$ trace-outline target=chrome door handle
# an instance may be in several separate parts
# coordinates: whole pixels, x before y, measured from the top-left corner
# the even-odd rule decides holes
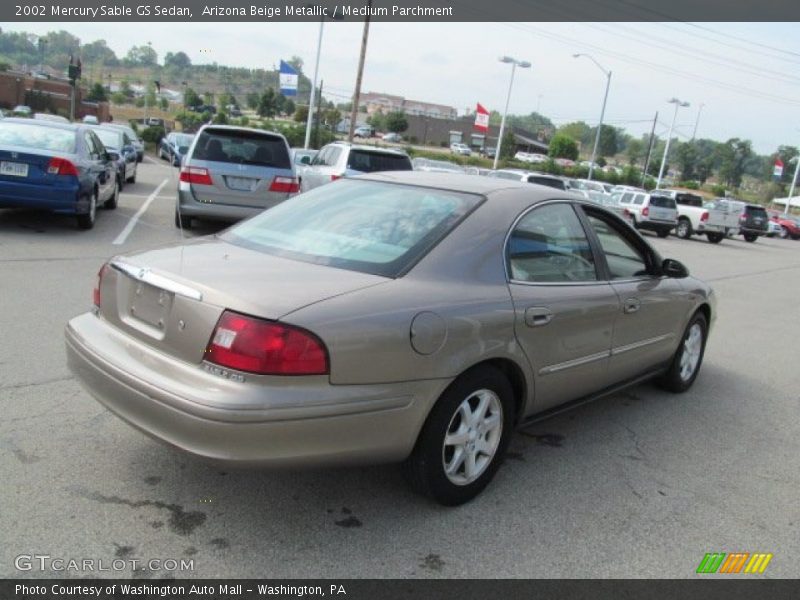
[[[640,301],[636,298],[629,298],[624,301],[623,312],[627,314],[631,314],[636,312],[640,309],[641,305]]]
[[[525,324],[531,327],[535,327],[547,325],[554,317],[552,311],[545,307],[530,307],[525,310]]]

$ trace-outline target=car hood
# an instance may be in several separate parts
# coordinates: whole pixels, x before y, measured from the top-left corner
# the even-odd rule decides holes
[[[306,306],[334,297],[391,281],[384,277],[283,258],[234,245],[215,238],[205,238],[191,242],[147,251],[113,259],[131,266],[145,269],[200,292],[204,302],[269,319],[277,319]]]

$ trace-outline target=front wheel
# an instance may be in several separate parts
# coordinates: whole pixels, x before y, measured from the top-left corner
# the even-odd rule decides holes
[[[701,365],[704,353],[708,329],[708,323],[703,313],[697,312],[687,326],[680,345],[675,354],[670,368],[662,377],[659,382],[662,387],[675,393],[682,393],[689,389],[695,381]]]
[[[750,242],[751,243],[756,241],[758,237],[757,235],[748,233],[743,234],[743,235],[746,242]]]
[[[468,371],[451,384],[440,397],[426,420],[413,451],[404,464],[404,471],[413,488],[418,492],[431,497],[438,503],[449,506],[459,505],[472,499],[488,485],[498,468],[512,434],[515,409],[511,385],[503,373],[492,367],[485,366]]]

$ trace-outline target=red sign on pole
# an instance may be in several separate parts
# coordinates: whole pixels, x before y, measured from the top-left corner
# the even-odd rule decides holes
[[[474,129],[483,132],[487,132],[489,127],[489,111],[478,102],[476,110],[476,117],[474,125]]]
[[[783,172],[784,164],[780,158],[776,158],[774,165],[773,176],[777,178],[781,177]]]

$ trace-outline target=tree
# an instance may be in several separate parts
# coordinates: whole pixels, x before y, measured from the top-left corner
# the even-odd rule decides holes
[[[116,92],[111,95],[111,102],[115,104],[123,104],[128,103],[129,99],[126,95],[121,92]]]
[[[524,129],[534,134],[539,138],[543,140],[551,137],[556,128],[552,121],[536,112],[532,112],[528,115],[523,116],[519,115],[509,115],[507,122],[510,126]],[[490,124],[491,122],[491,113],[490,115]],[[497,123],[499,126],[499,119]]]
[[[108,100],[106,90],[100,82],[93,84],[87,96],[87,100],[93,102],[103,102]]]
[[[512,159],[516,152],[516,140],[513,132],[511,129],[507,129],[504,133],[500,150],[500,154],[499,158],[509,160],[507,159]]]
[[[184,92],[183,102],[185,106],[190,108],[195,107],[202,105],[202,100],[195,90],[191,87],[187,87]]]
[[[158,56],[155,50],[149,45],[132,46],[126,56],[124,61],[133,66],[153,66],[157,65]]]
[[[295,103],[290,97],[286,102],[285,108],[285,112],[287,115],[291,115],[295,113],[296,107]]]
[[[167,52],[164,59],[164,65],[183,69],[191,67],[191,61],[187,54],[181,51],[177,52],[178,53]]]
[[[589,125],[582,121],[576,121],[564,125],[558,128],[557,134],[562,134],[570,138],[574,141],[579,141],[583,144],[594,142],[593,134],[593,130]]]
[[[166,111],[169,109],[169,102],[168,98],[162,96],[161,98],[160,96],[158,103],[161,109],[161,110]]]
[[[294,120],[299,123],[306,123],[308,116],[308,106],[304,105],[300,105],[302,106],[297,107],[294,113]]]
[[[287,100],[285,96],[279,93],[276,97],[276,102],[275,104],[276,108],[276,112],[281,115],[285,110],[286,100]]]
[[[299,73],[301,74],[304,63],[303,59],[297,56],[292,56],[289,60],[285,61],[295,69]]]
[[[386,120],[385,124],[388,131],[395,133],[402,133],[408,129],[409,124],[405,113],[398,111],[391,112],[386,115]]]
[[[378,109],[378,110],[367,118],[367,123],[371,126],[378,131],[382,131],[387,129],[387,122],[386,115],[383,114],[382,110]]]
[[[277,111],[275,92],[272,88],[268,88],[261,96],[257,110],[258,116],[270,118],[274,117]]]
[[[619,150],[620,143],[618,130],[612,126],[604,125],[602,128],[598,145],[598,156],[614,156]],[[593,148],[594,142],[597,131],[597,127],[590,129],[589,141],[586,142],[586,148]]]
[[[740,187],[746,161],[753,155],[750,140],[742,140],[738,138],[731,138],[726,142],[718,146],[718,155],[720,160],[719,177],[722,181],[735,188]]]
[[[698,157],[697,149],[693,142],[687,142],[679,145],[675,154],[677,165],[681,172],[680,177],[682,181],[688,181],[696,178],[695,167],[697,163]]]
[[[115,66],[120,62],[113,50],[108,47],[106,41],[101,39],[82,46],[81,51],[81,55],[84,62],[91,63],[99,63],[110,66]]]
[[[246,104],[250,109],[255,110],[258,108],[259,101],[260,99],[258,93],[251,92],[246,95]]]
[[[549,156],[552,158],[566,158],[572,160],[576,160],[578,157],[578,148],[574,139],[566,134],[559,132],[551,139],[549,147]]]
[[[636,138],[632,138],[628,140],[625,153],[629,165],[634,166],[644,157],[645,150],[644,143],[642,140]]]

